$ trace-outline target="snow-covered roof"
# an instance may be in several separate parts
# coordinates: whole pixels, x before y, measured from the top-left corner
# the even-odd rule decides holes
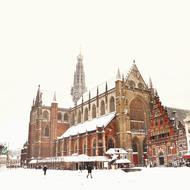
[[[111,148],[107,150],[106,154],[127,154],[127,150],[126,152],[123,148]]]
[[[34,164],[37,163],[37,160],[32,160],[28,163],[30,164]]]
[[[104,156],[91,156],[90,158],[94,161],[98,161],[107,162],[109,161],[108,157]]]
[[[71,136],[74,136],[78,134],[81,134],[92,131],[95,131],[97,127],[106,127],[111,121],[115,116],[115,112],[111,112],[113,113],[110,113],[106,115],[100,116],[102,117],[95,118],[91,120],[87,121],[83,123],[78,124],[69,128],[69,129],[58,139],[67,137]]]
[[[69,156],[51,157],[37,160],[35,159],[30,161],[29,164],[43,163],[62,162],[92,162],[99,161],[104,162],[108,161],[108,158],[105,156],[90,156],[83,154],[77,155],[78,154]]]
[[[79,154],[81,155],[69,156],[65,156],[64,159],[65,162],[90,162],[91,161],[89,156],[84,154]]]
[[[131,163],[131,161],[127,159],[119,159],[115,161],[116,164],[125,163]]]
[[[83,154],[79,154],[81,155],[64,156],[64,162],[91,162],[100,161],[105,162],[103,161],[108,161],[108,158],[105,156],[90,156]]]

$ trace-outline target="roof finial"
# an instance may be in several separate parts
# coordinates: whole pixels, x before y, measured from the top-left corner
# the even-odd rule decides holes
[[[108,85],[106,80],[105,91],[108,91]]]
[[[97,85],[97,97],[99,94],[99,89]]]
[[[149,88],[152,89],[153,87],[152,81],[150,76],[149,78]]]
[[[122,81],[124,81],[124,74],[122,74]]]
[[[135,58],[133,61],[133,64],[135,64]]]
[[[56,92],[55,90],[53,98],[53,102],[56,102]]]
[[[35,106],[41,106],[42,104],[42,93],[40,89],[40,85],[38,85],[38,88],[35,102]]]
[[[79,55],[82,55],[82,45],[80,43],[80,48]]]
[[[118,71],[116,76],[116,80],[121,80],[121,76],[119,68],[118,67]]]
[[[157,89],[156,88],[154,92],[156,97],[160,97],[158,95]]]

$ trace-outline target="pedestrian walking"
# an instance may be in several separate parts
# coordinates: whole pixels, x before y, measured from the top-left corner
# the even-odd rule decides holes
[[[45,176],[46,174],[47,168],[46,164],[43,168],[44,174]]]
[[[88,170],[87,179],[89,175],[90,176],[91,176],[92,179],[92,167],[89,163],[89,165],[87,165],[87,172]]]
[[[82,166],[80,164],[79,169],[81,173],[82,171]]]

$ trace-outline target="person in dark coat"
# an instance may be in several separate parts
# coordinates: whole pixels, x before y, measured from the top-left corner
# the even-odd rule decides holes
[[[90,175],[92,179],[92,167],[89,163],[89,165],[87,165],[87,172],[88,170],[87,179],[89,175]]]
[[[43,167],[44,175],[46,175],[47,167],[48,166],[45,166]]]
[[[80,164],[79,169],[81,173],[82,171],[82,166]]]

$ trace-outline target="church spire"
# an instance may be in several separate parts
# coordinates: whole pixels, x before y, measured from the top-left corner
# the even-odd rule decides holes
[[[149,88],[152,89],[153,87],[152,81],[150,76],[149,81]]]
[[[87,89],[85,83],[85,75],[83,65],[83,57],[81,53],[80,51],[80,53],[77,57],[77,62],[76,69],[74,73],[74,78],[73,87],[71,89],[71,93],[74,104],[77,105],[77,101],[83,96],[81,95],[87,91]]]
[[[35,102],[35,106],[41,106],[42,104],[42,93],[40,89],[40,85],[38,85],[38,89]]]
[[[119,68],[118,67],[118,71],[116,76],[116,80],[121,80],[121,76]]]
[[[56,92],[55,90],[53,98],[53,102],[56,103]]]

